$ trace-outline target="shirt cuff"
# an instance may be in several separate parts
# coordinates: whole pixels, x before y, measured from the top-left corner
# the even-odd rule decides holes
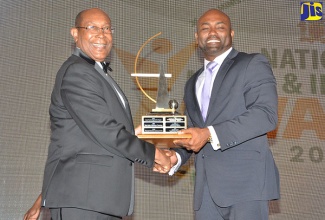
[[[210,132],[211,138],[212,136],[212,141],[210,142],[212,146],[212,147],[215,151],[220,149],[220,143],[217,135],[213,127],[214,126],[208,126],[208,128]]]
[[[168,174],[171,176],[175,174],[178,170],[181,165],[181,159],[180,155],[176,152],[175,151],[178,160],[177,161],[177,162],[170,170]]]

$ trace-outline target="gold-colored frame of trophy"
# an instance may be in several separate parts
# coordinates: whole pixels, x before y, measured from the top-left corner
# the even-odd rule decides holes
[[[156,104],[156,108],[151,110],[154,115],[148,116],[142,116],[142,133],[137,135],[139,138],[152,143],[161,148],[166,148],[177,147],[173,144],[173,140],[187,138],[191,138],[191,134],[178,134],[177,131],[168,133],[162,132],[163,133],[151,131],[147,133],[145,130],[145,121],[149,118],[153,118],[164,121],[174,117],[179,117],[174,120],[182,120],[185,125],[184,128],[188,127],[187,126],[187,121],[186,116],[173,116],[176,112],[177,106],[178,108],[178,103],[174,100],[169,100],[169,109],[165,108],[159,108]],[[148,98],[152,101],[157,104],[157,101],[155,100],[146,93],[142,87],[138,79],[137,72],[137,65],[139,56],[143,48],[153,39],[160,35],[161,35],[161,31],[148,39],[140,48],[136,56],[134,64],[134,72],[133,76],[135,76],[136,82],[142,93]],[[162,74],[160,73],[160,79]],[[158,92],[159,94],[159,87]]]

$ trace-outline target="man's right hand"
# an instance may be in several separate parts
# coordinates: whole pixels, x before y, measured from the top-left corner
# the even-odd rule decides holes
[[[173,150],[164,150],[165,154],[170,157],[171,165],[171,167],[175,166],[177,164],[178,160],[177,155],[176,157],[176,152]]]
[[[25,214],[23,220],[37,220],[39,218],[41,210],[41,193],[36,200],[33,205]]]
[[[171,167],[171,160],[169,155],[168,157],[164,151],[165,150],[160,149],[156,147],[155,158],[155,164],[153,170],[153,171],[161,173],[168,173]]]

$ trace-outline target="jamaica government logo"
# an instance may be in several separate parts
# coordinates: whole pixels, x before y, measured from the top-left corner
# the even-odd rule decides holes
[[[322,15],[323,15],[322,11],[323,3],[321,2],[301,2],[300,7],[301,21],[311,21],[322,20]]]

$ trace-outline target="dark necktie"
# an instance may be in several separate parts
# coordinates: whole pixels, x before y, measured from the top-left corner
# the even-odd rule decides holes
[[[106,74],[107,72],[107,70],[112,71],[112,70],[109,66],[110,63],[109,62],[105,63],[107,62],[101,62],[102,68],[103,66],[103,70]]]
[[[213,61],[212,61],[208,63],[206,67],[205,78],[203,87],[201,95],[201,111],[204,122],[206,119],[207,113],[209,105],[211,93],[210,94],[211,86],[212,82],[213,70],[217,65],[217,63]]]

